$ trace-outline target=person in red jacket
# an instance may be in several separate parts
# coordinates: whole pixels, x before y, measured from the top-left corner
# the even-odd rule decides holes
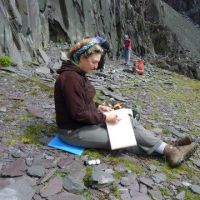
[[[98,68],[98,64],[104,51],[96,39],[91,39],[86,39],[77,43],[69,50],[68,55],[69,60],[63,63],[61,69],[58,70],[59,75],[55,83],[54,95],[56,116],[56,120],[59,130],[59,137],[65,142],[71,145],[79,146],[87,148],[111,149],[106,123],[116,124],[120,120],[118,116],[114,114],[105,115],[104,112],[113,110],[110,107],[98,104],[93,100],[96,92],[94,87],[87,77],[87,74]],[[159,138],[154,136],[151,132],[145,129],[135,117],[130,117],[137,143],[137,148],[130,149],[133,153],[142,152],[148,154],[155,152],[165,155],[171,166],[175,167],[182,163],[193,151],[196,147],[196,143],[192,142],[190,138],[186,137],[177,142],[173,146],[166,143]]]
[[[131,50],[132,42],[129,36],[127,35],[125,35],[124,43],[125,53],[124,51],[125,56],[124,54],[125,58],[125,63],[126,65],[130,65],[130,56]]]

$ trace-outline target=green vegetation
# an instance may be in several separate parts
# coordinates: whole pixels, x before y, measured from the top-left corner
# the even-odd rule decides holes
[[[9,123],[13,121],[13,116],[12,116],[9,114],[7,114],[4,118],[4,122],[7,123]]]
[[[158,67],[161,68],[165,68],[163,67],[167,64],[166,63],[165,61],[161,59],[157,59],[154,64]]]
[[[159,69],[155,69],[161,72],[158,77],[154,76],[150,77],[145,77],[146,84],[141,89],[140,85],[142,81],[140,77],[133,80],[130,80],[123,84],[120,89],[121,93],[128,96],[133,96],[133,104],[141,107],[141,110],[148,108],[149,115],[148,119],[156,120],[158,122],[165,123],[167,118],[174,122],[182,124],[187,121],[185,128],[192,131],[189,133],[194,136],[198,135],[199,131],[193,122],[200,118],[200,104],[199,106],[200,98],[200,81],[198,81],[172,72],[166,81],[166,77],[165,70]],[[164,130],[164,135],[169,135],[171,134],[169,130]],[[147,129],[151,128],[151,124],[144,125]],[[157,64],[161,65],[164,64],[162,60]],[[136,84],[133,88],[133,81]],[[138,98],[134,98],[135,96]]]
[[[145,123],[145,128],[150,129],[155,128],[154,121],[158,126],[162,128],[159,123],[164,124],[166,119],[168,124],[183,125],[186,129],[190,130],[190,136],[199,135],[199,128],[193,123],[200,118],[200,81],[193,80],[183,76],[173,73],[167,79],[170,81],[168,85],[166,80],[166,74],[162,73],[157,77],[146,76],[145,79],[141,76],[133,80],[128,80],[120,89],[121,93],[130,97],[137,97],[137,99],[133,99],[133,103],[140,107],[148,111],[150,115],[141,116],[141,121]],[[7,144],[12,145],[19,143],[40,144],[40,133],[44,131],[46,133],[51,134],[55,133],[55,126],[44,123],[40,123],[40,119],[36,119],[32,114],[25,112],[25,102],[18,100],[16,101],[12,101],[12,107],[8,107],[8,112],[4,113],[4,123],[8,124],[16,120],[18,120],[15,126],[16,127],[16,131],[6,133],[10,137],[7,142]],[[168,182],[181,176],[192,180],[200,180],[200,175],[199,170],[192,166],[194,161],[187,160],[187,162],[174,169],[172,169],[164,159],[160,160],[152,156],[145,156],[145,165],[154,164],[158,169],[158,171],[165,174]],[[155,171],[146,170],[142,165],[134,162],[125,157],[123,153],[122,156],[110,153],[100,150],[84,150],[84,155],[91,159],[99,159],[109,165],[115,166],[123,164],[130,171],[139,175],[145,173],[152,175]],[[48,86],[47,84],[36,77],[30,79],[26,79],[21,76],[15,85],[15,89],[19,89],[24,91],[31,95],[39,95],[42,89],[46,94],[53,93],[53,87]],[[83,180],[86,187],[91,187],[91,177],[94,168],[91,166],[85,166],[86,173]],[[200,195],[195,194],[188,189],[182,187],[181,190],[186,192],[185,199],[198,200]],[[120,199],[120,193],[119,189],[116,185],[112,185],[109,189],[112,194],[118,199]],[[127,174],[127,172],[114,171],[113,176],[119,180]],[[58,169],[54,175],[63,177],[68,175],[67,171]],[[86,189],[82,194],[87,200],[92,200],[92,195],[90,191]],[[28,121],[28,124],[33,124],[28,126],[20,137],[17,131],[20,132],[22,125],[27,124],[27,123],[22,123]],[[171,192],[166,188],[162,188],[161,191],[164,196],[169,196],[173,198]],[[162,130],[164,136],[169,136],[173,134],[170,129],[166,128]],[[95,97],[95,101],[101,101],[100,99],[101,93],[98,91]],[[2,72],[0,76],[3,77],[9,76],[9,73]],[[109,103],[109,97],[106,96],[105,103]],[[2,97],[7,97],[7,94],[1,93]],[[144,83],[143,80],[146,80],[141,89],[140,83]],[[12,114],[14,110],[17,110],[16,115]],[[102,195],[100,199],[106,199],[106,197]],[[0,133],[0,139],[4,134]],[[164,64],[161,60],[160,65]],[[137,159],[140,160],[141,156]]]
[[[18,136],[17,138],[16,133],[9,131],[11,132],[6,133],[10,136],[10,140],[9,138],[6,143],[8,145],[14,145],[18,143]]]
[[[88,190],[86,189],[85,188],[81,194],[86,200],[92,200],[93,199],[92,196],[91,192]]]
[[[185,190],[186,194],[185,195],[185,199],[188,200],[199,200],[199,194],[195,194],[191,191],[189,190]]]
[[[167,129],[163,129],[163,134],[166,135],[171,135],[172,134],[171,130],[166,128]]]
[[[40,125],[32,125],[28,127],[27,128],[24,132],[22,136],[20,136],[20,140],[24,143],[29,144],[40,144],[39,137],[39,135],[44,127],[41,123]]]
[[[99,102],[99,97],[101,96],[101,92],[100,91],[96,91],[96,96],[95,94],[94,100],[95,102]]]
[[[161,111],[156,108],[155,108],[153,109],[152,110],[151,115],[151,119],[160,120],[161,120],[161,116],[159,116],[163,113],[159,112]]]
[[[119,180],[124,176],[124,172],[115,171],[112,175],[117,179]]]
[[[84,156],[85,154],[88,158],[89,159],[98,159],[102,160],[103,159],[103,155],[101,151],[100,150],[90,149],[86,149],[84,152]]]
[[[34,88],[34,90],[33,88],[30,92],[30,94],[34,96],[37,95],[37,89]]]
[[[19,77],[18,78],[15,86],[19,89],[27,89],[27,87],[26,86],[29,85],[30,87],[28,91],[29,91],[29,93],[33,95],[37,95],[38,89],[40,89],[45,92],[52,94],[53,94],[54,91],[54,87],[52,86],[48,86],[47,83],[40,82],[42,81],[36,76],[30,77],[32,78],[26,78],[25,80],[25,78],[21,76]],[[24,86],[24,81],[26,81],[26,85],[25,85]],[[31,88],[33,89],[30,90],[30,88]]]
[[[166,162],[161,168],[163,172],[164,172],[168,179],[168,180],[172,180],[172,179],[176,178],[176,175],[183,175],[189,178],[191,178],[191,175],[194,173],[192,169],[190,168],[185,164],[183,164],[178,167],[173,169],[169,166],[168,165]]]
[[[19,101],[21,100],[17,101],[14,101],[13,104],[13,109],[23,109],[24,104],[25,106],[24,101]]]
[[[189,189],[182,187],[178,188],[178,191],[181,192],[185,191],[185,198],[183,199],[188,200],[199,200],[199,194],[196,194],[194,193]],[[174,200],[176,199],[174,198],[173,198]]]
[[[131,171],[137,174],[141,174],[145,171],[144,170],[139,164],[134,163],[130,160],[126,159],[122,159],[123,162],[126,167]]]
[[[121,199],[120,191],[119,190],[117,185],[114,185],[110,186],[110,191],[117,199]]]
[[[24,113],[26,114],[20,116],[19,119],[22,121],[26,121],[30,119],[35,119],[36,117],[30,113],[26,112],[28,113]]]
[[[56,129],[54,125],[47,124],[41,123],[43,124],[33,125],[29,126],[20,137],[19,140],[20,141],[27,144],[40,144],[39,137],[39,136],[43,129],[49,136],[49,134],[53,134],[54,133]]]
[[[10,57],[8,56],[0,56],[0,66],[6,66],[4,67],[11,65],[12,63],[12,61]]]
[[[83,179],[84,184],[87,188],[88,187],[90,186],[90,182],[91,176],[93,172],[93,168],[90,166],[86,166],[85,171],[86,169],[86,173]]]
[[[186,176],[188,178],[196,177],[197,179],[197,176],[199,180],[200,178],[200,174],[198,170],[194,168],[188,167],[189,166],[185,163],[181,165],[177,168],[176,169],[176,173],[182,175]],[[187,162],[189,162],[188,160]]]
[[[171,193],[169,189],[167,188],[161,188],[161,193],[165,196],[171,196]]]
[[[165,174],[168,180],[172,180],[176,178],[177,175],[180,175],[186,177],[190,179],[193,177],[198,177],[200,180],[200,174],[198,170],[194,168],[188,167],[187,163],[189,162],[181,164],[179,167],[175,168],[171,168],[168,164],[169,163],[165,162],[163,163],[156,159],[149,159],[148,161],[148,165],[152,164],[156,166],[159,166],[160,170]]]
[[[152,124],[150,123],[146,123],[145,125],[144,123],[144,128],[149,130],[153,128]]]
[[[62,169],[62,170],[57,169],[55,173],[54,174],[55,176],[66,177],[68,174],[69,176],[69,172],[65,169]]]
[[[109,161],[108,161],[110,165],[114,166],[119,164],[121,162],[119,158],[117,157],[109,156]]]
[[[43,83],[36,80],[31,80],[34,84],[35,85],[37,86],[42,90],[49,93],[53,94],[54,90],[54,88],[47,85]]]

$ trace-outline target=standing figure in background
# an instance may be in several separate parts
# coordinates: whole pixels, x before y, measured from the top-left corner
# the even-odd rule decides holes
[[[125,55],[125,65],[130,65],[130,59],[131,47],[132,43],[131,45],[132,42],[129,36],[127,35],[125,35],[124,43],[125,53],[124,51]]]
[[[98,35],[100,34],[96,34],[94,38],[98,41],[101,47],[103,48],[104,52],[101,57],[99,64],[98,62],[98,66],[97,70],[98,69],[102,72],[104,68],[105,60],[106,52],[107,54],[110,50],[110,46],[107,40],[103,38],[100,36]]]

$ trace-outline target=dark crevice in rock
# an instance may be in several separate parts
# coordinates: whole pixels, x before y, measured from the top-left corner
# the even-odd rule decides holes
[[[68,13],[66,7],[67,9],[67,6],[65,2],[65,0],[59,0],[60,4],[60,9],[63,17],[63,21],[66,28],[67,30],[69,28]]]
[[[83,25],[85,17],[84,14],[83,1],[81,0],[81,6],[77,0],[73,0],[72,2],[73,2],[75,8],[76,8],[80,18],[80,21]]]
[[[62,29],[61,25],[55,20],[50,19],[48,20],[49,22],[49,28],[50,36],[50,40],[54,42],[66,42],[71,43],[70,39],[66,32]]]

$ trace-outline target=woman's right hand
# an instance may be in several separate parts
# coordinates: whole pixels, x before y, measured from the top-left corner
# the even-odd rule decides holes
[[[112,113],[113,114],[110,114],[106,115],[106,122],[111,124],[115,124],[120,121],[120,119],[117,115]]]

